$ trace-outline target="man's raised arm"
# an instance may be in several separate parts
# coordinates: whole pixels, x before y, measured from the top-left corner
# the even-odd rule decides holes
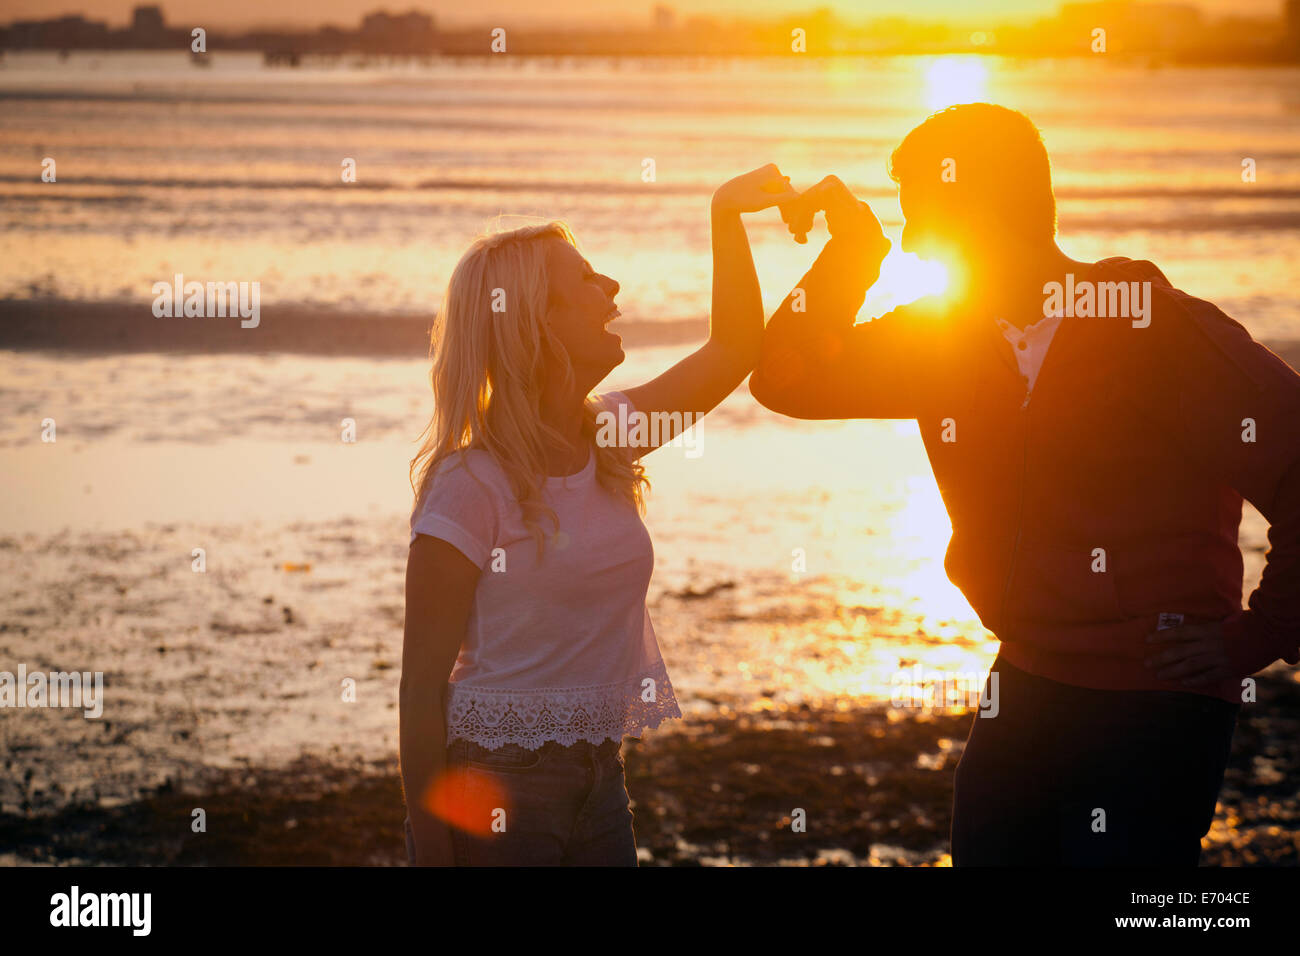
[[[876,418],[914,418],[909,393],[917,372],[914,336],[902,317],[887,316],[865,325],[853,325],[867,291],[878,279],[881,264],[891,246],[870,208],[856,199],[839,180],[830,176],[804,194],[804,207],[795,215],[806,215],[811,226],[811,209],[824,209],[832,236],[800,284],[790,293],[765,328],[760,361],[750,380],[751,394],[765,407],[791,417],[807,419]]]

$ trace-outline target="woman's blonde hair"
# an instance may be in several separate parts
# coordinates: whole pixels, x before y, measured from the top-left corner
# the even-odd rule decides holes
[[[558,519],[540,494],[546,477],[545,444],[564,441],[559,432],[544,422],[539,411],[549,356],[556,358],[564,380],[571,383],[574,372],[562,344],[550,334],[546,321],[549,290],[545,240],[554,238],[578,246],[568,225],[554,221],[483,234],[475,239],[456,265],[431,331],[433,414],[422,435],[422,446],[411,463],[410,475],[417,508],[442,461],[476,447],[489,454],[507,477],[521,509],[523,522],[535,538],[541,555],[545,536],[540,523],[546,517],[558,531]],[[583,432],[594,444],[597,481],[643,512],[646,480],[642,466],[618,447],[595,444],[597,404],[587,395],[583,413]]]

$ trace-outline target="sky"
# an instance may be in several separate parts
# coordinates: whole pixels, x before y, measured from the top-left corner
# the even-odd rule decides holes
[[[470,6],[459,0],[322,0],[277,4],[259,0],[158,0],[169,23],[227,29],[274,25],[314,27],[325,23],[353,27],[363,14],[380,8],[396,12],[414,8],[434,15],[447,26],[484,23],[494,17],[511,18],[506,24],[530,25],[545,22],[595,26],[621,23],[640,25],[648,23],[655,0],[555,0],[541,5],[534,0],[477,0]],[[965,23],[987,17],[990,23],[1051,15],[1061,6],[1061,0],[822,0],[677,0],[667,3],[681,18],[697,14],[760,17],[828,7],[848,20],[868,20],[876,16],[905,15],[917,19],[942,19],[953,16]],[[42,19],[80,12],[115,26],[125,25],[137,0],[0,0],[0,23],[16,19]],[[1213,14],[1280,15],[1284,0],[1193,0],[1193,4]]]

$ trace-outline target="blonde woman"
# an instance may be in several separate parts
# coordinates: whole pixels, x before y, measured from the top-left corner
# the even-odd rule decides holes
[[[620,286],[585,260],[567,226],[556,222],[479,237],[454,270],[432,333],[434,414],[411,474],[416,493],[406,583],[406,614],[400,698],[400,749],[409,858],[419,865],[636,865],[637,857],[620,749],[622,738],[681,715],[644,602],[653,566],[652,544],[641,518],[645,478],[639,458],[657,446],[596,440],[609,432],[599,414],[700,416],[714,408],[743,381],[757,362],[764,325],[760,292],[741,215],[791,200],[797,195],[775,166],[769,165],[723,184],[712,199],[713,299],[709,338],[704,345],[646,385],[594,397],[590,392],[625,358],[620,337],[610,330]],[[650,430],[662,445],[673,432]]]

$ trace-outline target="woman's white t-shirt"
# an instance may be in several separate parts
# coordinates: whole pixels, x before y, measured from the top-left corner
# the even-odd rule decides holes
[[[421,533],[447,541],[481,569],[463,643],[448,682],[446,736],[496,748],[511,742],[533,750],[551,739],[565,745],[634,736],[668,718],[681,716],[645,604],[655,556],[650,537],[635,507],[596,481],[594,448],[585,467],[575,475],[545,478],[543,496],[558,518],[558,530],[542,517],[546,543],[541,559],[506,476],[487,452],[475,449],[442,461],[411,519],[411,542]],[[621,392],[611,392],[598,399],[608,411],[630,403]]]

